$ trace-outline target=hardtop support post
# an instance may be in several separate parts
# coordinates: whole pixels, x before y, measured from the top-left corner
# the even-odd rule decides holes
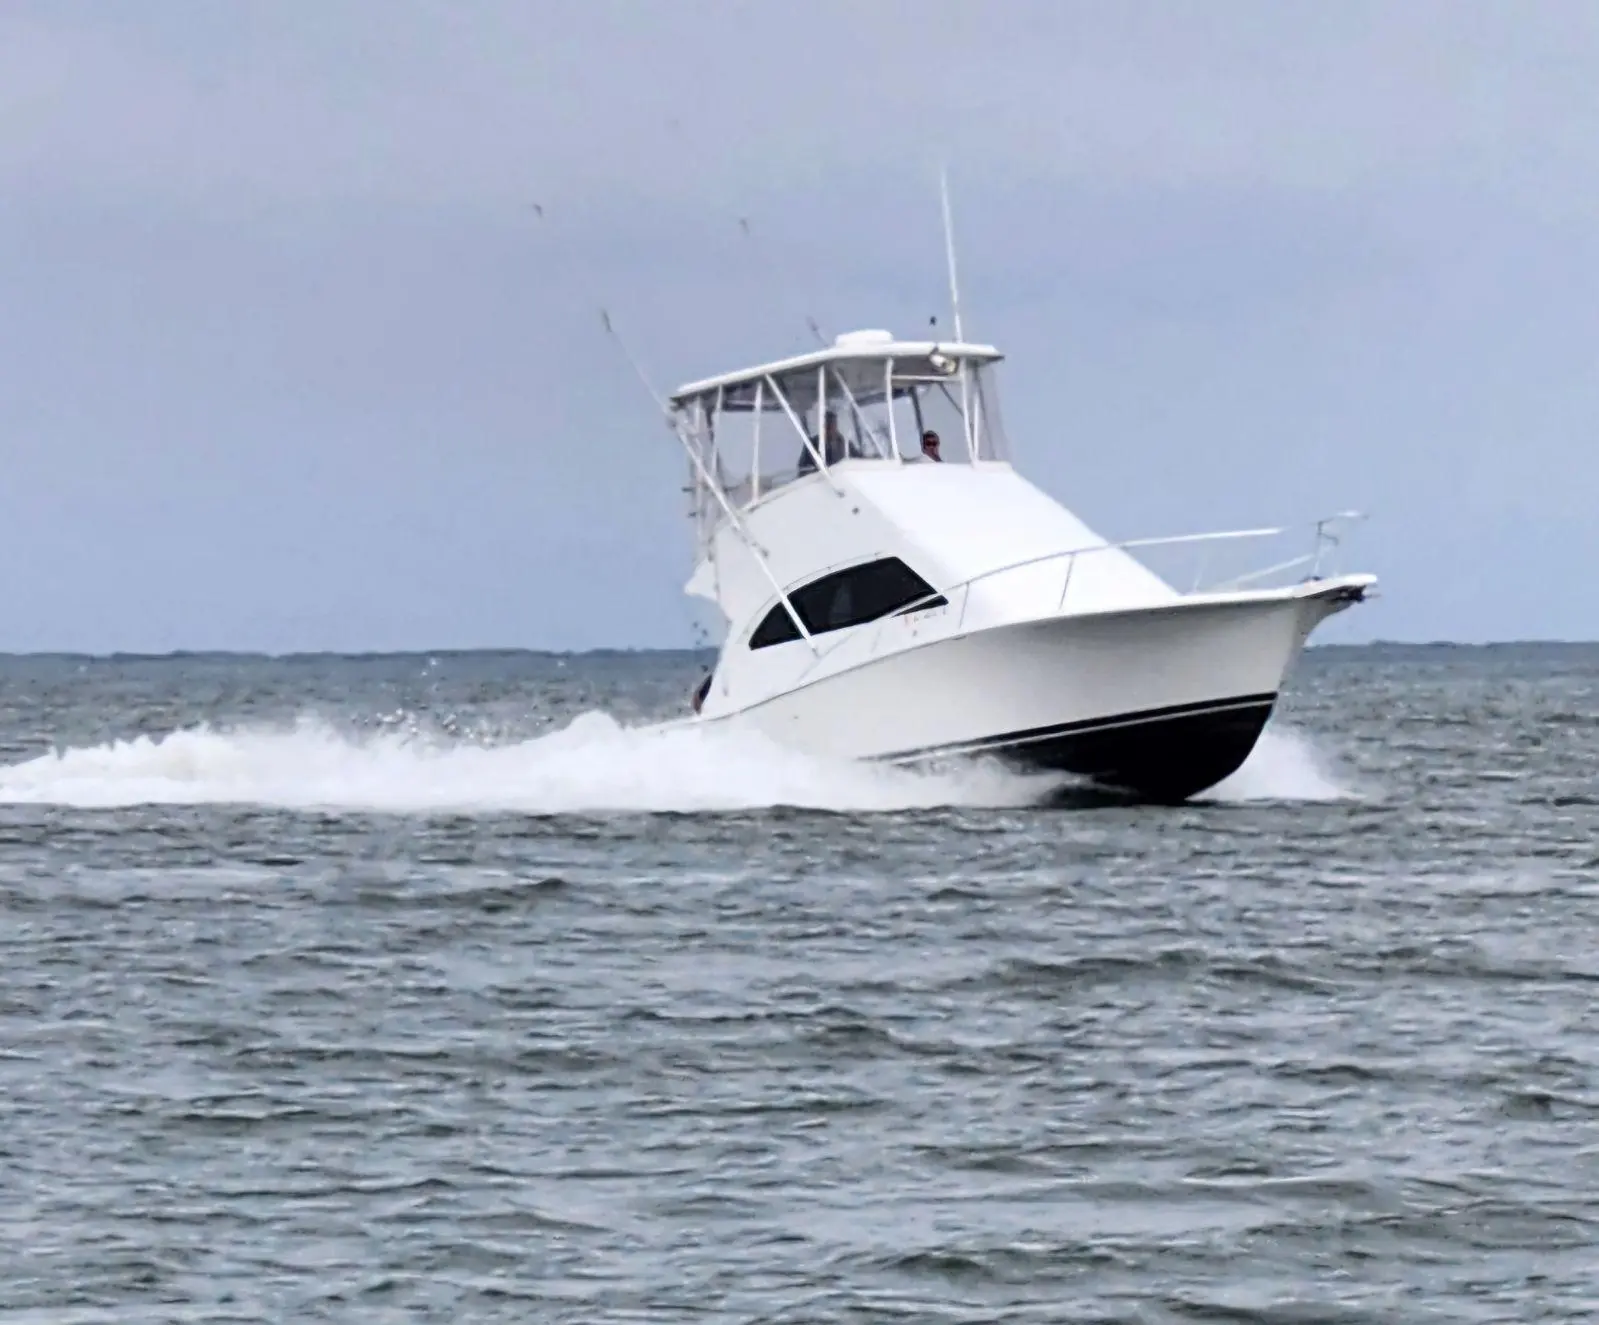
[[[753,427],[751,476],[752,502],[760,500],[760,451],[761,427],[764,405],[764,381],[756,381],[753,408]]]

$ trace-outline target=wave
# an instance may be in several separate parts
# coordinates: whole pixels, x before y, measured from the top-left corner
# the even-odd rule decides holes
[[[390,731],[356,736],[312,717],[284,727],[190,728],[164,735],[61,750],[0,769],[0,803],[106,808],[161,804],[246,804],[308,810],[327,809],[394,813],[523,813],[539,815],[624,812],[726,812],[783,806],[845,812],[876,812],[944,807],[1013,808],[1043,803],[1072,780],[1058,775],[1016,773],[992,761],[969,761],[925,771],[811,757],[754,734],[682,727],[625,727],[607,714],[592,711],[552,733],[513,743],[494,744]],[[1317,770],[1309,745],[1293,734],[1268,730],[1246,767],[1206,796],[1212,800],[1328,799],[1345,793]]]

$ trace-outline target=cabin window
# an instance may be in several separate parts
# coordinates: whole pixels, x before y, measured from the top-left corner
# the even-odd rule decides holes
[[[899,612],[947,605],[946,600],[899,558],[890,557],[830,573],[790,593],[790,600],[809,633],[816,635],[841,630]],[[749,648],[758,649],[802,638],[783,602],[776,603],[751,635]]]

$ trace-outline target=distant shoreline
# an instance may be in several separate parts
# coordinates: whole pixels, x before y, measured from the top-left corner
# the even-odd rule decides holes
[[[410,660],[427,661],[508,659],[588,660],[667,659],[697,660],[715,657],[716,649],[647,647],[562,650],[510,647],[411,649],[387,651],[288,651],[280,653],[243,650],[178,650],[156,653],[115,651],[104,653],[60,651],[0,652],[0,666],[20,662],[63,662],[104,665],[175,662],[259,662],[308,663],[333,661],[362,662]],[[1442,652],[1542,651],[1547,652],[1574,651],[1599,648],[1599,640],[1530,639],[1480,642],[1379,640],[1361,644],[1338,643],[1308,644],[1305,656],[1428,654]]]

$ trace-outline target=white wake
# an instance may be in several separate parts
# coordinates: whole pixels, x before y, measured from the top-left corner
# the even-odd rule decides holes
[[[1334,801],[1354,798],[1356,794],[1345,776],[1335,768],[1330,757],[1301,732],[1274,724],[1267,727],[1243,766],[1234,774],[1197,798],[1204,801],[1241,802],[1270,800],[1289,801]]]
[[[294,808],[394,812],[533,813],[728,811],[781,806],[847,811],[882,811],[957,805],[1014,806],[1033,803],[1061,780],[1019,776],[993,765],[974,764],[943,772],[923,772],[812,758],[753,735],[691,729],[625,728],[603,713],[588,713],[556,732],[515,743],[492,745],[387,732],[355,737],[308,718],[289,728],[192,729],[93,747],[66,749],[0,770],[0,802],[51,803],[96,808],[149,804],[239,803]]]
[[[870,812],[954,806],[1003,808],[1038,804],[1072,780],[1055,775],[1022,775],[983,760],[931,771],[814,758],[750,734],[688,728],[626,728],[604,713],[588,713],[556,732],[515,743],[493,745],[391,732],[353,735],[311,718],[286,727],[196,728],[97,746],[62,749],[0,770],[0,802],[104,808],[160,804],[238,804],[393,813],[495,813],[718,812],[785,806],[836,811]],[[1268,730],[1247,765],[1206,797],[1213,800],[1324,799],[1345,793],[1319,773],[1303,739]]]

